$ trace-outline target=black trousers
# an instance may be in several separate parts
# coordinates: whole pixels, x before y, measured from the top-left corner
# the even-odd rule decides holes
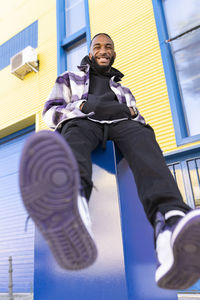
[[[153,224],[156,211],[160,211],[163,214],[171,210],[179,210],[186,212],[192,209],[183,202],[182,197],[173,177],[166,164],[158,143],[156,141],[153,129],[148,125],[144,125],[136,121],[130,120],[125,120],[117,123],[113,123],[108,125],[107,139],[113,141],[117,146],[128,163],[133,173],[137,188],[139,197],[141,201],[148,219]],[[86,119],[73,119],[66,122],[62,127],[61,134],[69,144],[76,158],[79,167],[80,173],[81,184],[86,197],[89,200],[93,184],[91,179],[92,175],[92,169],[91,152],[102,142],[104,134],[104,125]]]

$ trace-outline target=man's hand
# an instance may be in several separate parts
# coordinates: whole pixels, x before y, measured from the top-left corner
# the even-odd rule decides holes
[[[129,107],[129,108],[131,115],[132,119],[133,118],[137,117],[138,113],[138,112],[137,108]]]
[[[132,117],[136,117],[134,116],[136,115],[132,107],[129,107],[130,112]]]
[[[126,106],[126,104],[120,104],[119,102],[115,101],[101,101],[97,98],[101,98],[94,95],[90,95],[90,98],[86,101],[82,103],[81,104],[79,108],[83,113],[87,114],[91,112],[94,112],[96,117],[102,119],[110,120],[124,118],[133,118],[137,116],[137,114],[134,109],[134,108]]]

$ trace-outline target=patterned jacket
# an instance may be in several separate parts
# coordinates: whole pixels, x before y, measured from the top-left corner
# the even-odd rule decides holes
[[[78,67],[79,71],[75,72],[71,72],[67,71],[62,74],[57,78],[52,90],[44,106],[43,115],[44,121],[49,127],[53,129],[57,129],[61,128],[61,124],[65,121],[74,118],[83,118],[92,116],[94,113],[92,112],[88,114],[81,112],[80,107],[81,103],[87,101],[88,96],[89,84],[89,71],[90,67],[88,63],[87,65],[82,65]],[[110,80],[110,87],[115,94],[117,98],[120,103],[125,103],[129,107],[136,107],[136,102],[134,96],[128,88],[123,86],[118,82],[120,79],[113,76]],[[138,111],[138,114],[134,121],[138,121],[145,124],[145,121]]]

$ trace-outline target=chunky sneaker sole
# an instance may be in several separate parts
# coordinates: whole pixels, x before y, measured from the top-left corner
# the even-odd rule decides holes
[[[178,223],[173,232],[171,238],[171,244],[173,255],[173,259],[171,265],[167,266],[161,266],[157,269],[156,274],[156,281],[159,287],[167,289],[173,289],[177,290],[186,289],[193,285],[200,277],[200,210],[197,209],[190,212],[184,217]]]
[[[79,172],[77,164],[73,154],[70,148],[59,133],[44,130],[34,134],[28,138],[21,155],[20,168],[20,188],[23,201],[26,208],[30,216],[43,235],[49,246],[57,262],[62,268],[72,270],[82,269],[88,267],[96,260],[97,254],[96,246],[90,231],[88,231],[85,220],[82,219],[83,210],[80,215],[80,203],[78,203],[79,177]]]

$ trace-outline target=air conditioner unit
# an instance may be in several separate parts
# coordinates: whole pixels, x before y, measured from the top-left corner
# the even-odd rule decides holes
[[[10,59],[11,69],[11,73],[18,77],[18,78],[23,79],[26,74],[32,71],[37,72],[38,72],[39,68],[39,62],[37,56],[36,49],[35,49],[30,46],[26,47],[26,48],[19,52]]]

